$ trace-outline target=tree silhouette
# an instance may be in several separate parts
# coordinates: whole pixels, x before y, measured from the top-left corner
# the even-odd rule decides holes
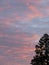
[[[38,45],[35,46],[35,50],[36,54],[31,61],[31,63],[29,64],[36,65],[49,65],[49,35],[48,34],[44,34],[43,37],[40,38]]]

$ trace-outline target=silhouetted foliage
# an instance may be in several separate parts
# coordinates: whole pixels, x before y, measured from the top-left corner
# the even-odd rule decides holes
[[[38,45],[35,46],[35,50],[36,54],[34,58],[32,59],[30,64],[35,65],[49,65],[49,35],[48,34],[44,34],[43,37],[40,38]]]

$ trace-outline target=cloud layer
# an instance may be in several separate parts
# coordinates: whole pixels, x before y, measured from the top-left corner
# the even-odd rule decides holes
[[[0,0],[0,65],[30,65],[30,61],[33,55],[35,55],[34,50],[36,49],[34,48],[35,46],[38,42],[38,41],[40,38],[44,33],[48,33],[49,35],[49,29],[48,31],[49,27],[49,0]]]

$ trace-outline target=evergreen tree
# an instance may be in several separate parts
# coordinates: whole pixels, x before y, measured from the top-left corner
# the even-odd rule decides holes
[[[49,35],[48,34],[44,34],[43,37],[40,38],[38,45],[35,46],[35,50],[36,54],[32,60],[31,59],[31,64],[34,65],[49,65]]]

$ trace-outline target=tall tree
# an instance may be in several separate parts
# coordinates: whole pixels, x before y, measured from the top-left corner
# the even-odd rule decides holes
[[[31,61],[31,64],[34,65],[49,65],[49,35],[48,34],[44,34],[40,39],[38,43],[39,44],[35,46],[35,51],[36,55],[34,57]]]

